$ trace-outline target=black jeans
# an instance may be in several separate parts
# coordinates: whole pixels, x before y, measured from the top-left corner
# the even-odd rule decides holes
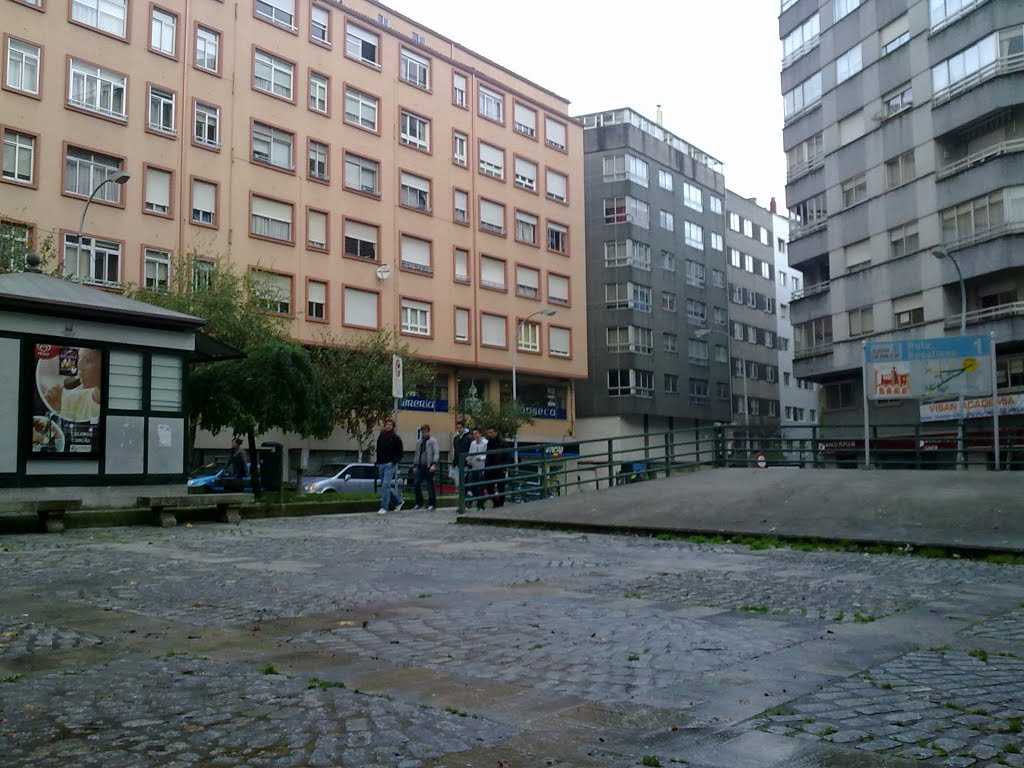
[[[414,482],[413,480],[415,504],[418,506],[423,506],[423,497],[421,485],[426,480],[429,494],[429,506],[436,507],[436,493],[434,483],[434,472],[427,467],[421,466],[416,466],[414,472]]]

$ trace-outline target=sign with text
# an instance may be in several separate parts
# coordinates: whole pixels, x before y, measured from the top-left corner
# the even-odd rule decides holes
[[[397,355],[393,355],[392,362],[392,397],[399,400],[404,397],[403,376],[403,361],[401,357]]]
[[[991,394],[992,384],[991,339],[987,336],[960,336],[930,339],[871,342],[865,345],[867,376],[867,394],[870,399],[932,399],[962,394],[966,397],[978,397]]]
[[[537,419],[542,419],[563,420],[567,418],[567,412],[565,408],[561,408],[550,406],[544,406],[524,404],[521,409],[531,417]]]
[[[437,412],[446,413],[449,409],[449,401],[445,399],[423,398],[411,396],[405,398],[400,401],[399,408],[406,411],[416,411]]]
[[[920,422],[931,422],[947,420],[956,420],[958,417],[957,400],[925,403],[920,406]],[[964,415],[965,419],[988,417],[993,417],[992,396],[987,397],[964,399]],[[997,400],[1000,416],[1019,415],[1024,413],[1024,394],[1008,394],[999,396]]]
[[[95,455],[101,453],[102,398],[101,393],[103,354],[100,349],[49,344],[35,344],[33,350],[33,398],[32,409],[28,416],[31,421],[31,452],[35,454],[81,455]]]

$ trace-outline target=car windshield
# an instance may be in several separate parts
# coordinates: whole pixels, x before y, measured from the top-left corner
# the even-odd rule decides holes
[[[323,465],[317,469],[310,472],[308,475],[318,477],[332,477],[337,474],[348,465],[347,464],[333,463]]]
[[[190,473],[190,477],[198,477],[212,475],[217,473],[224,469],[227,464],[223,461],[213,461],[194,470]]]

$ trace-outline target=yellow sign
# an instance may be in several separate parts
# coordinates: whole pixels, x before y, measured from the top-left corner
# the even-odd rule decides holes
[[[972,357],[968,357],[963,360],[963,371],[970,373],[976,371],[979,367],[979,362],[976,358]]]

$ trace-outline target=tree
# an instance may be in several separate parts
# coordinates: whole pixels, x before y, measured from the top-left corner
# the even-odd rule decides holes
[[[28,253],[35,251],[40,258],[40,270],[45,273],[50,271],[56,267],[57,261],[53,235],[49,234],[32,249],[29,243],[29,226],[3,221],[0,225],[0,274],[24,271],[26,264],[25,260]]]
[[[404,364],[403,381],[406,394],[430,391],[437,373],[434,366],[416,358],[409,347],[391,330],[380,330],[362,338],[355,345],[341,346],[330,334],[321,338],[321,344],[311,350],[312,358],[323,379],[333,405],[334,418],[337,424],[341,425],[357,444],[360,460],[372,443],[373,434],[394,410],[394,401],[392,395],[392,355],[402,356]]]
[[[519,401],[504,400],[498,403],[484,400],[478,400],[471,402],[467,402],[463,409],[467,418],[476,426],[485,429],[489,426],[494,425],[502,436],[511,438],[518,434],[520,427],[529,424],[533,424],[533,420],[525,410]]]

